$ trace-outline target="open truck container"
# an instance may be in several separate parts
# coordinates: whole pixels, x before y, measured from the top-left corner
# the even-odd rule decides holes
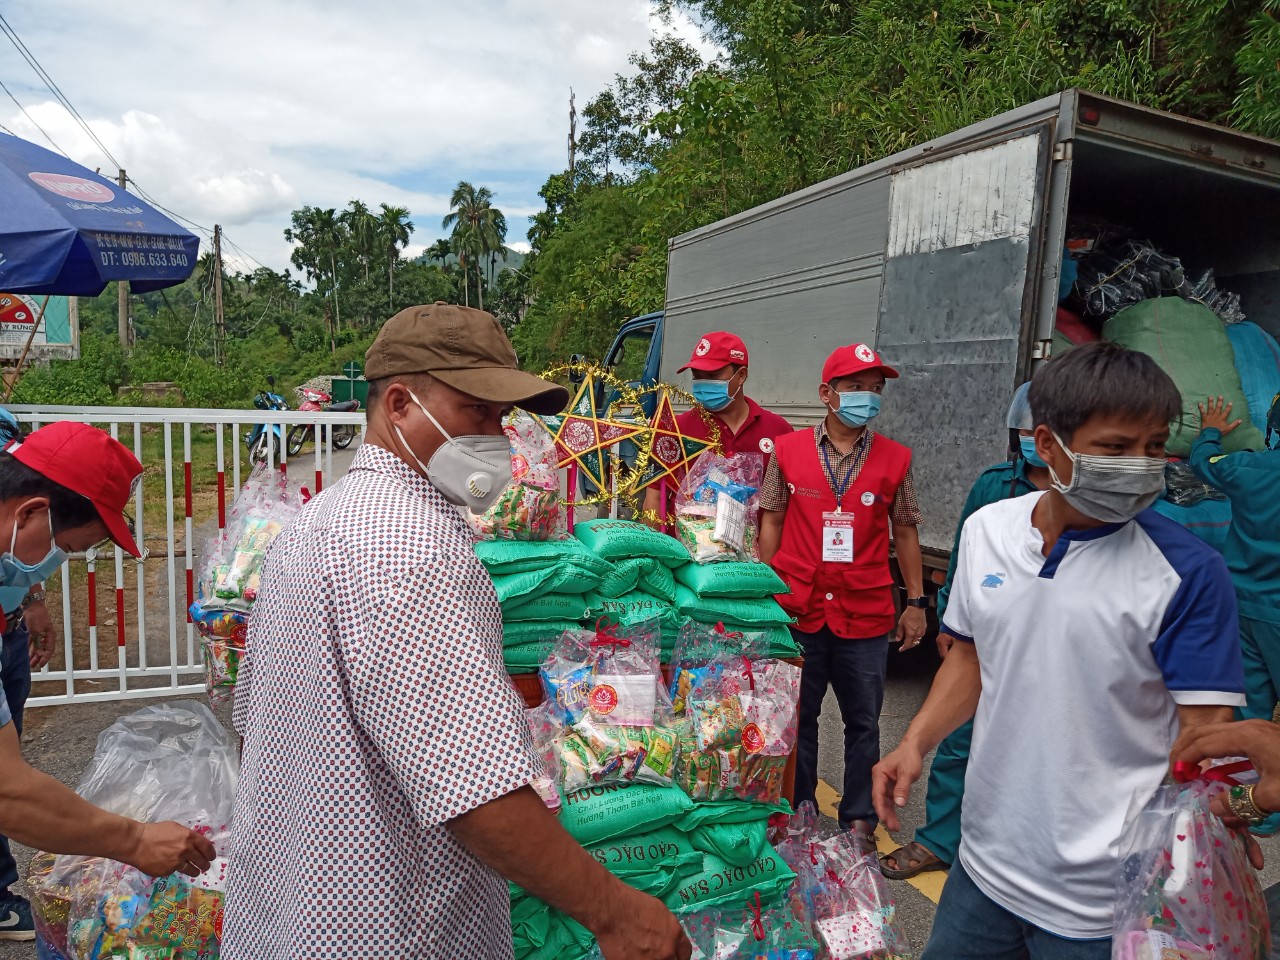
[[[629,379],[653,376],[670,383],[704,331],[730,330],[745,338],[752,356],[748,394],[801,427],[824,415],[816,396],[821,362],[838,344],[869,341],[903,376],[891,384],[875,428],[914,448],[914,474],[926,517],[920,534],[928,565],[944,570],[965,496],[979,472],[1008,455],[1005,416],[1013,391],[1052,350],[1062,255],[1069,217],[1098,217],[1125,225],[1183,261],[1191,274],[1213,267],[1222,288],[1241,294],[1246,317],[1280,335],[1280,143],[1071,89],[670,240],[666,312],[627,322],[606,363],[623,347]]]

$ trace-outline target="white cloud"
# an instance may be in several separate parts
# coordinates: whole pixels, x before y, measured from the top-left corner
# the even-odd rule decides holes
[[[627,55],[646,46],[654,22],[648,0],[473,0],[469,3],[312,0],[232,0],[212,7],[146,0],[121,5],[79,0],[9,0],[4,15],[133,179],[162,204],[206,226],[221,222],[239,247],[278,270],[288,265],[289,247],[281,236],[291,210],[305,204],[339,208],[354,198],[409,207],[420,247],[439,233],[451,185],[461,178],[494,185],[515,245],[522,241],[527,216],[542,208],[536,190],[564,161],[569,87],[576,89],[580,104],[628,67]],[[0,57],[0,76],[33,116],[73,158],[110,176],[110,164],[15,54]],[[32,124],[13,109],[0,111],[0,123],[31,140],[43,141]],[[684,20],[675,28],[689,38],[697,32]]]

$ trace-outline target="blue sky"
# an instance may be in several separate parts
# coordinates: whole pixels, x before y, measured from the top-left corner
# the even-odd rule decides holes
[[[617,73],[628,71],[627,57],[665,27],[652,17],[650,0],[470,0],[466,3],[314,0],[229,0],[213,5],[138,0],[123,5],[75,0],[5,0],[3,15],[132,178],[163,205],[207,227],[220,222],[236,247],[276,270],[288,267],[289,248],[281,236],[291,210],[304,204],[340,207],[352,199],[406,205],[416,226],[410,253],[440,237],[449,192],[460,178],[492,187],[510,225],[509,241],[523,241],[529,215],[542,207],[536,190],[565,161],[569,88],[577,92],[579,109]],[[113,176],[114,169],[7,40],[0,36],[0,78],[26,110],[26,115],[0,92],[0,126],[48,147],[38,125],[73,159]],[[673,29],[694,40],[694,27],[679,21]]]

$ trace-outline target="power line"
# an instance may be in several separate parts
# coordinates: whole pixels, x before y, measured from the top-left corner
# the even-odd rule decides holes
[[[0,80],[0,86],[22,113],[36,128],[54,148],[57,152],[65,157],[67,154],[37,122],[31,116],[5,84]]]
[[[123,166],[111,153],[54,81],[4,17],[0,13],[0,28],[50,91],[113,165],[118,169]]]

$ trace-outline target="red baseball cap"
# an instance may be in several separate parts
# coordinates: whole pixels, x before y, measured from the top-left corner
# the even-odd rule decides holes
[[[703,336],[695,347],[688,364],[678,369],[678,373],[688,369],[694,369],[702,371],[714,371],[731,364],[746,366],[748,362],[748,355],[744,342],[736,335],[726,332],[711,332]]]
[[[833,380],[872,369],[878,370],[888,379],[899,378],[898,372],[884,363],[878,353],[865,343],[859,343],[839,347],[827,358],[822,371],[822,383],[829,383]]]
[[[124,513],[144,470],[132,452],[105,432],[88,424],[63,421],[50,424],[35,431],[24,441],[15,441],[5,448],[15,459],[49,479],[90,500],[108,530],[112,540],[134,557],[142,556]]]

